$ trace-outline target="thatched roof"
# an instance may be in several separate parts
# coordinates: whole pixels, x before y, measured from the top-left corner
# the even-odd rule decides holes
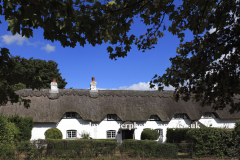
[[[190,101],[187,102],[180,100],[176,102],[172,100],[173,91],[146,91],[124,90],[100,90],[97,92],[91,92],[87,89],[59,89],[59,93],[49,93],[49,89],[34,90],[30,89],[15,91],[19,96],[25,99],[31,99],[30,109],[24,108],[23,104],[17,103],[11,104],[10,102],[5,106],[0,106],[0,111],[5,115],[11,115],[18,114],[21,116],[29,116],[33,117],[34,122],[49,122],[58,123],[65,112],[76,112],[85,120],[89,120],[95,122],[99,122],[108,114],[117,114],[122,121],[147,121],[151,115],[157,115],[163,121],[170,121],[176,113],[186,113],[190,120],[198,120],[206,112],[214,112],[210,107],[201,107],[198,103]],[[221,119],[233,119],[240,118],[240,113],[229,114],[230,105],[223,110],[219,110],[214,113]]]

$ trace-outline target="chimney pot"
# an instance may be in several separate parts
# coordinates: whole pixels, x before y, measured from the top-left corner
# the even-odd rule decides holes
[[[92,82],[90,84],[90,91],[93,91],[97,92],[96,86],[97,84],[97,82],[95,82],[95,77],[92,77]]]
[[[56,78],[53,78],[53,82],[51,82],[50,86],[51,84],[51,90],[50,88],[49,93],[59,93],[58,88],[57,81],[56,83]]]

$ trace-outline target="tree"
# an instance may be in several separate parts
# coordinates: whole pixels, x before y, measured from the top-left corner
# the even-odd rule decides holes
[[[11,56],[11,58],[15,63],[16,61],[16,65],[13,72],[12,71],[13,75],[15,72],[22,75],[21,77],[22,78],[18,80],[20,84],[21,85],[17,84],[12,87],[19,88],[19,87],[26,88],[32,88],[31,83],[33,80],[31,76],[28,76],[36,72],[40,74],[39,75],[43,84],[43,87],[41,88],[49,88],[51,87],[50,84],[55,77],[58,84],[58,88],[63,89],[64,89],[67,83],[61,76],[61,73],[59,73],[59,69],[57,69],[58,64],[54,61],[50,60],[51,61],[46,62],[46,60],[37,59],[33,59],[33,57],[28,60],[24,58],[20,58],[20,56],[14,56],[16,57]]]
[[[98,1],[88,0],[86,4],[85,1],[76,0],[74,4],[72,0],[63,1],[23,0],[8,1],[4,0],[3,5],[4,13],[0,12],[10,24],[8,28],[14,36],[17,32],[28,38],[33,35],[31,28],[43,27],[44,31],[44,38],[53,41],[55,40],[60,41],[63,47],[68,46],[75,47],[77,42],[84,47],[87,41],[94,46],[103,42],[110,42],[111,45],[116,45],[114,50],[110,45],[106,50],[110,53],[109,58],[115,60],[119,57],[125,57],[130,50],[133,43],[141,50],[152,49],[157,43],[158,38],[164,37],[163,31],[167,28],[163,23],[166,14],[173,23],[168,29],[173,35],[177,35],[180,39],[180,43],[177,49],[177,56],[171,59],[172,65],[163,76],[159,76],[155,75],[149,86],[154,88],[154,83],[158,84],[159,90],[163,89],[162,85],[176,87],[173,98],[177,101],[180,97],[187,102],[192,96],[193,100],[200,101],[202,106],[213,104],[214,109],[224,108],[227,104],[231,104],[231,112],[238,110],[240,104],[233,102],[233,96],[240,93],[239,72],[239,36],[240,32],[239,19],[235,18],[240,16],[239,1],[233,0],[198,0],[194,1],[188,0],[183,0],[179,6],[175,6],[174,0],[116,0],[115,3],[102,3]],[[126,34],[130,29],[134,16],[140,16],[145,25],[152,25],[144,34],[139,37]],[[184,31],[189,30],[194,34],[194,39],[189,42],[184,42]],[[8,53],[4,47],[5,51],[0,53],[8,60]],[[42,82],[36,83],[36,87],[42,87]],[[11,61],[7,61],[4,65],[9,66]],[[218,61],[222,55],[226,56],[220,61]],[[17,5],[21,5],[17,10],[15,9]],[[209,32],[213,27],[215,31]],[[36,78],[39,75],[32,75]]]
[[[9,61],[14,63],[14,67],[11,68],[11,71],[7,71],[7,80],[3,81],[2,86],[2,88],[5,87],[6,91],[10,92],[11,103],[12,102],[24,102],[24,106],[27,108],[30,107],[30,100],[23,99],[14,93],[14,91],[22,89],[31,88],[37,88],[37,84],[41,84],[42,88],[50,88],[50,83],[52,82],[52,78],[55,77],[58,83],[58,88],[63,89],[64,89],[67,83],[64,78],[62,80],[61,74],[57,68],[58,64],[56,62],[52,61],[51,60],[47,62],[44,60],[37,59],[33,59],[33,57],[28,60],[24,58],[20,58],[20,56],[11,56]],[[0,100],[5,101],[7,101],[4,103],[7,103],[8,99],[6,92],[0,92],[6,97],[2,96],[0,96]],[[9,81],[10,78],[14,79],[14,81]],[[37,78],[32,77],[37,74]],[[6,84],[6,86],[3,85]],[[6,82],[11,82],[9,83]]]
[[[177,101],[180,97],[187,102],[191,98],[196,101],[200,101],[202,106],[211,105],[215,109],[223,109],[228,104],[231,106],[230,113],[234,113],[234,111],[239,111],[240,107],[240,103],[233,101],[233,98],[240,94],[240,81],[239,68],[240,60],[239,53],[240,19],[238,19],[240,13],[239,8],[239,1],[231,0],[226,1],[224,0],[209,0],[203,1],[184,1],[182,5],[168,17],[173,21],[171,26],[169,27],[169,31],[181,38],[179,46],[177,50],[178,55],[170,60],[172,64],[170,68],[167,68],[167,73],[161,76],[155,75],[150,85],[153,87],[152,83],[158,83],[159,88],[161,91],[163,85],[176,87],[174,98]],[[184,37],[184,30],[188,29],[192,31],[194,35],[194,39],[190,42],[183,43]]]
[[[23,89],[27,89],[26,85],[20,82],[19,83],[12,86],[11,86],[13,91],[22,90]]]

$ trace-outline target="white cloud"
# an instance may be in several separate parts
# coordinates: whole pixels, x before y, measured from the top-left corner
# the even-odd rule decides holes
[[[128,87],[129,86],[122,86],[117,89],[115,88],[108,89],[104,88],[96,88],[99,90],[150,90],[152,91],[157,90],[157,86],[155,86],[155,89],[151,89],[148,87],[150,87],[149,83],[151,82],[144,83],[146,82],[139,82],[138,84],[134,84]],[[164,90],[175,90],[175,88],[171,86],[170,87],[166,87],[165,85]]]
[[[14,36],[12,35],[7,35],[1,36],[2,40],[5,44],[9,44],[17,42],[18,45],[22,45],[24,41],[28,41],[27,40],[24,35],[23,37],[19,34],[15,34]]]
[[[128,87],[126,86],[119,87],[120,90],[155,90],[157,89],[152,89],[148,88],[150,87],[149,82],[148,83],[142,82],[137,83],[139,84],[134,84]]]
[[[5,42],[3,43],[8,44],[17,43],[17,45],[23,45],[24,42],[28,43],[27,44],[27,45],[31,45],[37,47],[37,45],[44,45],[44,42],[42,42],[38,41],[33,43],[29,42],[29,41],[24,35],[22,38],[22,35],[17,33],[18,34],[12,35],[5,35],[1,36],[2,40],[2,42]],[[48,50],[51,50],[51,46],[49,47],[50,46],[46,46]]]
[[[55,46],[50,46],[52,45],[48,44],[44,47],[41,47],[41,49],[42,49],[48,52],[48,53],[51,52],[55,51]]]

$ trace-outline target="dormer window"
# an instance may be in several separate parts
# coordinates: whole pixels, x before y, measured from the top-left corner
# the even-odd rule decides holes
[[[156,115],[151,115],[148,120],[149,121],[160,121],[160,118]]]
[[[174,119],[187,119],[187,118],[186,114],[175,114],[174,117]]]
[[[107,120],[110,121],[114,121],[121,120],[116,114],[108,114],[107,116]]]
[[[205,112],[202,117],[203,118],[213,118],[213,114],[210,112]]]
[[[118,120],[117,119],[117,115],[115,114],[108,114],[107,116],[107,120],[110,121]]]
[[[67,112],[66,114],[66,118],[76,118],[76,116],[75,112]]]
[[[62,118],[71,119],[75,118],[78,119],[83,119],[81,117],[78,113],[74,112],[66,112]]]

